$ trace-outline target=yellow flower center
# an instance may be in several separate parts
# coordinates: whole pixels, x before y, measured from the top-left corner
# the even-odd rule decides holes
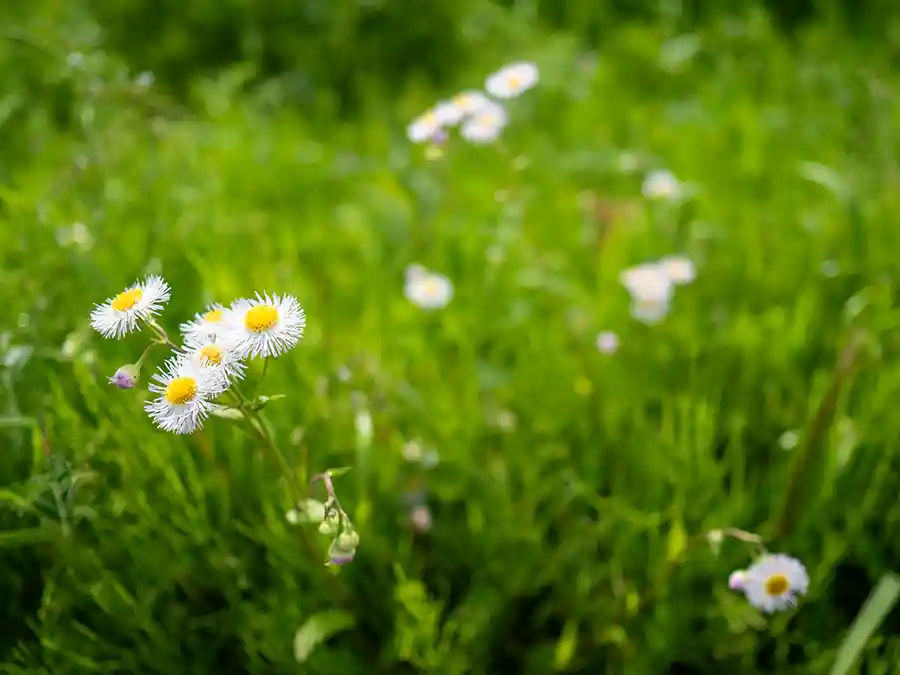
[[[430,297],[434,297],[439,295],[443,286],[436,278],[426,278],[422,283],[424,294]]]
[[[202,318],[204,322],[211,323],[217,323],[221,321],[224,313],[220,310],[211,310],[204,314]]]
[[[508,77],[508,85],[513,89],[518,89],[522,85],[523,81],[522,77],[517,74],[510,74]]]
[[[245,325],[248,330],[257,333],[265,331],[274,327],[278,320],[278,311],[275,307],[268,305],[259,305],[251,308],[246,312],[245,319]]]
[[[195,379],[188,377],[175,377],[166,387],[164,395],[167,402],[174,405],[179,405],[187,403],[195,398],[197,391],[197,383]]]
[[[775,574],[767,578],[764,585],[767,595],[775,597],[783,595],[790,589],[790,584],[788,578],[782,574]]]
[[[200,351],[201,363],[205,365],[218,365],[221,363],[223,354],[221,348],[216,345],[212,344],[203,347]]]
[[[117,295],[113,300],[111,304],[112,308],[117,311],[122,312],[130,310],[141,300],[142,294],[142,290],[139,288],[132,288]]]
[[[470,95],[458,95],[453,98],[453,104],[457,106],[462,108],[466,108],[470,101]]]

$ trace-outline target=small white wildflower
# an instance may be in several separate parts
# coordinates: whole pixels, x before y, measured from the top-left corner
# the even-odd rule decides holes
[[[293,348],[302,338],[306,324],[305,312],[293,296],[262,293],[257,293],[253,299],[239,299],[232,304],[223,317],[226,341],[231,344],[240,358],[277,357]]]
[[[441,126],[453,126],[459,123],[465,117],[466,113],[462,108],[451,101],[440,101],[435,106],[432,111]]]
[[[539,79],[539,71],[537,66],[530,62],[517,62],[505,66],[487,78],[485,82],[485,90],[492,96],[502,99],[516,98],[536,85]]]
[[[762,557],[747,570],[743,582],[743,590],[749,602],[759,609],[767,613],[795,607],[798,601],[796,596],[806,594],[809,586],[809,576],[804,566],[799,560],[783,554],[770,554]]]
[[[491,103],[480,109],[465,121],[460,131],[463,138],[473,144],[488,144],[496,140],[501,134],[508,122],[508,115],[504,107],[496,103]]]
[[[613,331],[601,331],[596,338],[596,348],[602,353],[607,355],[616,353],[619,349],[620,343],[618,336]]]
[[[214,303],[207,306],[204,312],[196,314],[194,320],[180,324],[180,330],[186,342],[194,343],[222,337],[224,329],[223,321],[225,309],[222,305]]]
[[[434,110],[429,110],[424,113],[411,122],[407,128],[407,135],[410,141],[419,144],[430,141],[442,128],[442,122]]]
[[[194,360],[199,367],[208,370],[221,379],[223,389],[228,387],[236,380],[243,379],[246,371],[246,366],[233,344],[222,338],[209,337],[205,340],[187,341],[182,353],[187,358]]]
[[[445,307],[452,299],[454,292],[453,284],[446,276],[429,271],[419,276],[408,277],[405,284],[404,292],[407,299],[414,304],[423,309],[439,309]]]
[[[470,116],[477,112],[482,108],[490,105],[494,103],[481,91],[473,90],[468,90],[456,94],[452,99],[452,104],[461,112],[463,116]]]
[[[663,319],[668,314],[673,288],[671,280],[659,266],[654,264],[645,264],[623,271],[620,277],[620,282],[625,286],[632,298],[631,311],[634,318],[646,323],[656,323]]]
[[[673,256],[664,257],[656,263],[668,277],[673,284],[678,285],[683,285],[688,284],[694,281],[696,277],[696,269],[694,263],[688,258],[684,256]]]
[[[138,329],[139,322],[150,319],[160,312],[170,297],[170,288],[160,276],[150,276],[143,281],[136,283],[117,295],[96,306],[91,313],[91,326],[106,338],[120,338]]]
[[[195,360],[187,359],[180,355],[169,359],[153,377],[153,381],[149,386],[149,391],[160,395],[145,404],[145,409],[159,428],[177,434],[189,434],[201,427],[204,420],[217,406],[211,400],[223,390],[223,384],[220,377],[210,370],[202,368]]]
[[[682,195],[682,188],[681,184],[678,180],[671,172],[664,170],[654,170],[646,175],[642,187],[642,193],[648,199],[656,200],[677,201]]]

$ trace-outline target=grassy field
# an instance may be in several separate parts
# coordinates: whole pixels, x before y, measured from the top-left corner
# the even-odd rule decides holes
[[[26,159],[4,164],[0,219],[2,391],[0,395],[0,662],[14,675],[137,674],[439,673],[828,674],[844,636],[874,584],[900,564],[898,311],[895,306],[900,245],[896,73],[879,49],[836,48],[832,33],[812,30],[790,46],[759,16],[676,36],[652,27],[625,26],[597,53],[586,53],[565,35],[527,35],[516,52],[490,53],[445,92],[411,88],[403,99],[374,99],[354,122],[324,121],[286,104],[278,82],[243,93],[240,69],[195,83],[192,106],[183,107],[104,53],[48,54],[56,77],[71,84],[75,126],[62,132],[39,112],[0,146],[28,150]],[[294,295],[306,310],[306,333],[299,345],[266,366],[253,360],[244,389],[277,397],[261,411],[269,425],[248,430],[240,419],[211,417],[200,432],[183,437],[157,430],[143,408],[152,374],[167,356],[164,345],[150,351],[137,388],[120,391],[106,381],[120,366],[138,361],[148,335],[106,341],[89,326],[93,307],[151,273],[164,276],[173,294],[159,321],[170,335],[208,305],[264,292]],[[521,58],[540,66],[538,86],[507,104],[510,121],[497,143],[472,145],[455,134],[437,150],[407,140],[407,124],[438,99],[475,87],[502,64]],[[729,573],[751,565],[760,545],[803,561],[811,581],[796,610],[763,614],[729,586]],[[330,538],[285,517],[298,498],[327,496],[312,474],[347,466],[333,483],[360,539],[351,564],[325,567]],[[665,320],[649,324],[633,318],[622,271],[673,254],[693,260],[697,279],[677,288]],[[454,297],[442,308],[423,310],[404,296],[407,268],[417,263],[450,279]],[[867,645],[852,673],[896,673],[900,657],[896,613]],[[679,199],[648,199],[641,186],[653,170],[668,170],[679,182]],[[599,333],[616,335],[618,350],[598,350]],[[6,56],[35,46],[9,39],[0,48]]]

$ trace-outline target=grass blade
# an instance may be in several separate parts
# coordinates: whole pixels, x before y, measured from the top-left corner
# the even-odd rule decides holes
[[[866,644],[900,597],[900,577],[893,573],[886,573],[870,594],[843,641],[834,664],[829,675],[846,675],[859,657]]]

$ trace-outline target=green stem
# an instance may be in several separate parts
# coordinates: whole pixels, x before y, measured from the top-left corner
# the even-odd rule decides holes
[[[147,319],[146,324],[157,334],[159,343],[164,344],[174,349],[177,347],[169,338],[164,328],[157,322],[153,319]]]

